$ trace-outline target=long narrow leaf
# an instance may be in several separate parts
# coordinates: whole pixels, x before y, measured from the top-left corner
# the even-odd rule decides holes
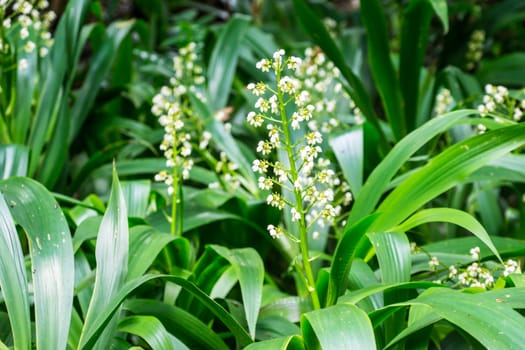
[[[387,118],[396,140],[400,140],[407,132],[407,127],[403,109],[402,110],[403,100],[399,87],[400,87],[399,81],[390,57],[389,38],[388,39],[387,25],[383,6],[379,0],[369,0],[360,2],[360,13],[367,35],[368,60],[370,65],[371,72],[375,82],[378,91],[381,97]]]
[[[208,67],[208,98],[214,111],[218,111],[226,106],[228,95],[230,93],[239,53],[242,47],[243,39],[249,24],[249,17],[237,15],[229,20],[223,29],[214,47]]]
[[[363,186],[359,196],[356,197],[354,205],[348,219],[348,227],[372,212],[379,201],[384,192],[388,187],[391,180],[405,162],[419,149],[437,135],[456,124],[466,120],[469,115],[478,113],[473,110],[461,110],[445,114],[438,118],[434,118],[419,128],[415,130],[400,141],[374,170],[370,175]]]
[[[437,156],[433,160],[402,183],[385,199],[378,209],[383,215],[376,221],[373,227],[377,230],[387,230],[398,224],[427,202],[465,179],[473,172],[489,162],[510,152],[525,143],[525,123],[490,131],[484,134],[479,135],[452,146]]]
[[[119,291],[122,287],[127,276],[128,264],[128,248],[129,237],[126,206],[124,197],[115,171],[114,169],[112,188],[106,212],[100,225],[96,248],[96,259],[97,267],[95,284],[84,326],[83,332],[80,341],[80,347],[84,347],[86,340],[86,335],[94,327],[94,321],[110,301]],[[97,348],[103,349],[107,349],[118,319],[114,318],[106,327],[103,334],[98,337]]]
[[[0,287],[5,304],[8,312],[10,325],[15,348],[24,350],[31,349],[31,323],[29,309],[29,301],[26,272],[24,264],[24,258],[15,225],[7,204],[2,194],[0,192]]]
[[[58,204],[49,192],[41,185],[35,181],[27,178],[14,177],[0,182],[0,189],[10,207],[12,215],[17,223],[24,228],[30,244],[34,297],[36,337],[36,348],[41,349],[65,349],[67,341],[73,300],[74,266],[73,251],[71,237],[67,223]]]

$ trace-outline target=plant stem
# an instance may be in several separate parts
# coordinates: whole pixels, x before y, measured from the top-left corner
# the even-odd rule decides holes
[[[315,286],[315,279],[309,258],[308,239],[308,233],[306,228],[306,224],[303,201],[301,193],[296,189],[294,185],[298,178],[298,174],[294,154],[292,143],[285,107],[283,96],[279,86],[281,75],[281,71],[280,67],[276,67],[277,81],[277,93],[282,124],[283,131],[285,138],[286,151],[290,165],[290,170],[292,181],[293,190],[295,197],[295,205],[297,210],[300,214],[300,219],[298,223],[299,229],[300,247],[304,272],[306,276],[306,285],[312,301],[313,309],[316,310],[321,308],[319,298]]]
[[[179,188],[179,166],[175,163],[173,170],[173,185],[172,202],[171,225],[171,234],[179,237],[180,233],[178,219],[177,215]]]

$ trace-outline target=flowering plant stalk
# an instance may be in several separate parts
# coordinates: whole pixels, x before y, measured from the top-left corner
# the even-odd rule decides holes
[[[316,108],[314,99],[301,80],[296,78],[304,69],[303,60],[293,56],[286,58],[284,50],[275,51],[272,59],[263,59],[255,66],[263,72],[272,72],[275,77],[275,85],[270,85],[263,82],[251,83],[246,87],[258,98],[255,104],[256,111],[251,111],[247,116],[247,122],[254,127],[259,128],[265,125],[269,138],[258,142],[257,151],[262,157],[254,161],[252,169],[260,175],[258,181],[260,189],[271,191],[266,200],[268,204],[281,210],[289,210],[290,220],[296,224],[293,228],[270,224],[267,228],[271,236],[276,239],[283,234],[300,245],[300,263],[296,262],[296,270],[303,280],[311,299],[313,308],[318,310],[321,306],[315,286],[315,278],[310,258],[308,240],[310,236],[314,240],[320,233],[313,230],[314,224],[321,226],[333,225],[341,210],[339,191],[341,183],[331,165],[330,160],[322,157],[323,136],[314,120],[314,114],[325,111],[321,108]],[[280,160],[273,161],[267,158],[275,151],[280,155]]]
[[[192,42],[180,49],[178,55],[174,57],[173,62],[174,75],[170,80],[170,84],[161,88],[159,93],[153,98],[152,113],[157,116],[160,124],[164,129],[164,138],[160,145],[160,149],[166,158],[166,169],[158,173],[155,177],[156,181],[165,183],[172,203],[170,219],[171,226],[170,230],[172,234],[178,236],[182,236],[183,206],[182,182],[190,178],[190,172],[196,162],[202,161],[210,168],[215,170],[217,175],[217,181],[209,184],[211,188],[221,187],[226,190],[233,190],[240,186],[240,182],[236,173],[237,166],[228,160],[224,152],[220,152],[217,159],[210,149],[212,134],[205,129],[203,119],[192,105],[189,95],[191,94],[201,101],[206,103],[206,98],[203,93],[205,85],[204,70],[199,61],[198,48],[196,43]]]

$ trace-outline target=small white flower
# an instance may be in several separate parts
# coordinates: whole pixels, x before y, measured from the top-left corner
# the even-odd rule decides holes
[[[24,71],[26,71],[28,67],[28,63],[27,59],[23,58],[24,59],[20,59],[18,63],[19,67],[19,70]]]
[[[301,219],[301,215],[294,206],[293,208],[292,206],[291,211],[291,218],[293,222],[298,221]]]
[[[27,28],[25,27],[23,27],[20,31],[20,35],[21,39],[25,39],[29,37],[29,32]]]
[[[437,266],[440,264],[438,258],[436,256],[432,256],[430,261],[428,262],[429,268],[433,271],[435,271]]]
[[[273,182],[271,178],[261,177],[259,177],[258,180],[258,187],[262,190],[271,190],[273,186]]]
[[[267,230],[268,230],[271,237],[275,239],[277,238],[281,235],[282,231],[280,227],[277,227],[271,224],[267,226]]]
[[[473,260],[479,260],[480,256],[480,249],[479,247],[475,247],[471,249],[470,250],[470,254]]]

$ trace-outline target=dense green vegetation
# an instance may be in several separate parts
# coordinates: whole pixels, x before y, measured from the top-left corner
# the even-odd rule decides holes
[[[324,1],[105,1],[69,0],[56,16],[46,1],[0,1],[0,349],[452,349],[521,349],[525,340],[525,280],[521,270],[525,249],[525,88],[525,3],[521,0],[483,1],[408,0]]]

